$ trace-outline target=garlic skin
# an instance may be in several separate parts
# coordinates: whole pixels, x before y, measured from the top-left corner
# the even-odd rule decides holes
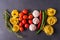
[[[30,32],[31,31],[35,31],[36,30],[36,26],[33,24],[32,23],[29,27]]]
[[[34,17],[38,17],[39,15],[39,11],[38,10],[34,10],[32,14]]]
[[[37,18],[33,18],[33,22],[34,24],[38,24],[39,23],[39,19]]]

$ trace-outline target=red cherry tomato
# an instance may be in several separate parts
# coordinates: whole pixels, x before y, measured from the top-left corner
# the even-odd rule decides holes
[[[27,17],[29,16],[25,15],[24,14],[23,19],[27,19]]]
[[[22,12],[25,14],[29,13],[28,12],[27,8],[26,10],[25,8]]]
[[[22,21],[23,18],[21,17],[20,16],[18,20],[21,21]]]
[[[22,27],[19,28],[21,33],[22,32],[24,31],[24,28]]]
[[[32,24],[33,23],[32,20],[27,21],[30,23],[28,24]]]
[[[28,19],[32,19],[33,17],[33,15],[31,13],[28,17]]]
[[[19,24],[20,27],[24,25],[23,24],[21,21]]]
[[[25,28],[29,28],[29,24],[25,24]]]
[[[20,18],[23,17],[24,13],[23,15],[23,12],[20,12],[19,15]]]
[[[22,20],[22,23],[25,24],[28,22],[26,20]]]

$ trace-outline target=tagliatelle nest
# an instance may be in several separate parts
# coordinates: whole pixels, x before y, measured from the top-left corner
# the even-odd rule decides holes
[[[54,25],[57,21],[57,18],[53,16],[52,17],[48,17],[47,19],[47,23],[50,25]]]
[[[54,30],[52,26],[50,25],[46,25],[43,30],[44,30],[44,32],[48,35],[52,35],[54,32]]]

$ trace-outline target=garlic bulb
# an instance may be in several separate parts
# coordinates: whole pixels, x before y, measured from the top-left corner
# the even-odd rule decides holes
[[[37,18],[33,18],[33,22],[34,24],[38,24],[39,23],[39,19]]]
[[[32,23],[29,27],[30,32],[31,31],[35,31],[36,30],[36,26],[33,24]]]
[[[34,10],[32,14],[34,17],[38,17],[39,15],[39,11],[38,10]]]

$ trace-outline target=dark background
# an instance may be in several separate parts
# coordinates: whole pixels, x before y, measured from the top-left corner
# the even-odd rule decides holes
[[[60,40],[60,0],[0,0],[0,40]],[[53,26],[55,30],[55,32],[52,36],[48,36],[43,32],[42,32],[38,35],[35,34],[35,32],[30,32],[29,30],[22,33],[22,34],[26,36],[27,37],[25,37],[22,39],[16,37],[16,35],[12,34],[14,33],[9,32],[5,26],[3,16],[2,17],[3,10],[8,9],[10,12],[14,9],[18,9],[19,11],[25,9],[25,8],[29,9],[33,11],[35,9],[42,10],[40,9],[45,10],[50,7],[52,7],[56,9],[57,11],[56,16],[55,14],[56,18],[57,16],[58,22]]]

